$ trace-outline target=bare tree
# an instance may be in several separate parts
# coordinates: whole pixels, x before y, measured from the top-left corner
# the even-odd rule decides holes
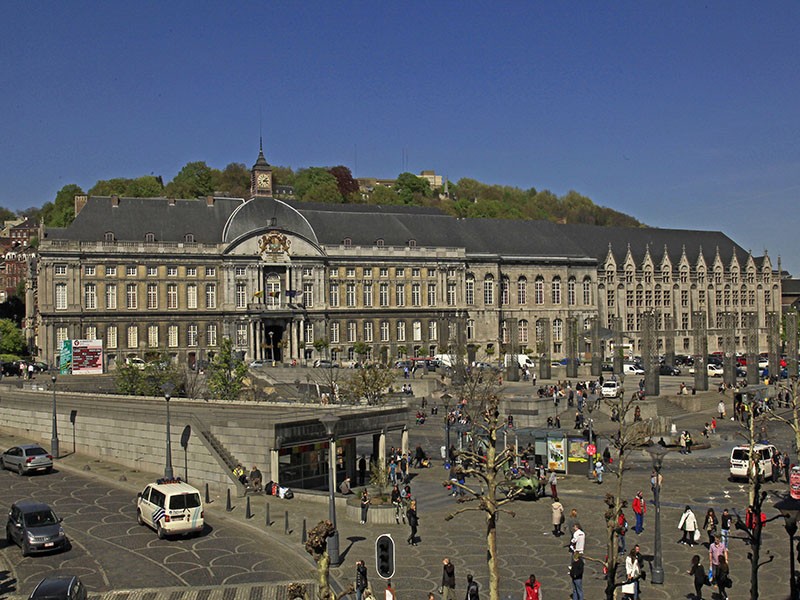
[[[770,420],[782,422],[791,428],[794,434],[794,449],[796,457],[800,457],[800,398],[798,398],[798,392],[800,389],[797,377],[793,377],[789,380],[782,383],[778,386],[779,397],[776,401],[776,405],[768,410]],[[780,412],[781,406],[777,406],[781,397],[788,399],[788,417],[786,412]]]
[[[332,536],[335,530],[330,520],[325,520],[318,523],[314,528],[309,531],[305,546],[305,550],[311,555],[315,562],[317,571],[317,600],[333,600],[337,598],[331,590],[329,581],[330,559],[327,548],[327,539]],[[352,584],[337,597],[340,598],[354,592]],[[305,589],[294,588],[297,593],[302,591],[304,599],[308,597]]]

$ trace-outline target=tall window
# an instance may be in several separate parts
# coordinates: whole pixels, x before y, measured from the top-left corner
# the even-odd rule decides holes
[[[452,282],[447,282],[447,306],[455,306],[457,300],[456,289],[456,284]]]
[[[592,304],[592,296],[591,279],[585,278],[583,281],[583,304],[588,306]]]
[[[196,347],[198,344],[198,326],[195,324],[189,324],[187,331],[187,346],[192,347]]]
[[[84,307],[89,310],[96,309],[97,301],[96,284],[92,283],[89,283],[84,286]]]
[[[405,284],[396,284],[395,294],[396,302],[396,306],[405,306]]]
[[[535,278],[534,291],[535,304],[540,305],[544,304],[544,279],[540,276]]]
[[[510,302],[510,285],[508,277],[503,277],[500,282],[501,304],[504,305],[508,305]]]
[[[248,341],[248,328],[247,324],[237,324],[236,335],[236,345],[239,347],[243,347],[247,345]]]
[[[206,286],[206,309],[212,309],[216,308],[217,301],[216,298],[216,283],[207,283]]]
[[[136,283],[126,284],[126,309],[138,309],[138,298],[137,287]]]
[[[487,275],[484,280],[484,304],[488,306],[494,305],[494,280],[491,275]]]
[[[58,310],[67,310],[67,283],[57,283],[55,286],[55,308]]]
[[[390,326],[388,321],[382,321],[380,324],[380,338],[381,342],[388,342],[390,338]]]
[[[475,335],[475,321],[472,319],[468,319],[466,323],[466,336],[468,340],[474,339]]]
[[[304,306],[308,308],[314,306],[313,289],[313,283],[303,283],[303,302]]]
[[[470,277],[466,279],[465,284],[465,303],[468,305],[475,305],[475,283],[474,279]]]
[[[347,342],[352,343],[356,342],[357,338],[357,323],[354,321],[349,321],[347,324]]]
[[[157,325],[149,325],[147,329],[148,347],[153,348],[157,348],[159,344],[159,329]]]
[[[527,344],[529,337],[529,328],[528,321],[521,318],[518,322],[518,340],[520,344]]]
[[[138,348],[138,325],[130,325],[127,329],[127,347],[131,349]]]
[[[438,339],[438,326],[437,321],[432,319],[428,323],[428,340],[433,341]]]
[[[339,343],[340,339],[340,326],[339,322],[332,322],[330,325],[330,342],[336,344],[334,343]]]
[[[368,343],[372,343],[374,340],[374,325],[372,321],[364,321],[364,342]]]
[[[170,325],[168,328],[167,342],[169,347],[173,348],[178,346],[178,325]]]
[[[304,337],[306,343],[311,345],[314,341],[314,326],[312,322],[306,322],[304,329],[305,334]]]
[[[558,277],[554,277],[552,281],[552,286],[551,290],[552,294],[552,303],[555,305],[561,305],[561,279]]]
[[[97,335],[97,326],[87,326],[85,330],[85,339],[91,340],[95,340],[99,339]]]
[[[116,349],[118,344],[118,333],[117,326],[111,324],[106,331],[106,344],[107,348],[112,349]]]
[[[346,283],[346,307],[356,307],[356,287],[354,283]]]
[[[576,280],[572,277],[568,279],[568,305],[573,307],[576,303]]]
[[[419,321],[412,321],[412,341],[422,341],[422,323]]]
[[[517,301],[520,306],[523,306],[527,304],[527,279],[524,277],[520,277],[517,282]]]
[[[206,346],[213,347],[217,346],[217,324],[208,324],[206,331]]]
[[[412,289],[411,302],[412,306],[421,306],[421,284],[417,283],[412,284]]]
[[[187,288],[187,309],[197,309],[198,297],[196,284],[188,284],[186,290]]]
[[[436,283],[427,283],[427,302],[428,306],[436,306]]]
[[[237,282],[235,288],[235,296],[236,308],[246,308],[247,304],[247,297],[246,284],[242,282]]]
[[[277,274],[273,273],[268,276],[266,281],[267,301],[268,306],[281,306],[281,282],[280,278]]]
[[[329,288],[329,303],[331,307],[339,307],[339,283],[330,283]]]
[[[363,285],[363,303],[365,307],[371,307],[373,304],[373,284],[370,282],[365,282]]]
[[[106,292],[105,296],[106,302],[106,309],[115,310],[117,307],[117,284],[106,284]]]
[[[397,341],[400,342],[406,341],[406,323],[402,320],[397,322],[396,326],[397,336]]]
[[[157,284],[151,283],[147,285],[147,309],[158,309],[158,289]]]

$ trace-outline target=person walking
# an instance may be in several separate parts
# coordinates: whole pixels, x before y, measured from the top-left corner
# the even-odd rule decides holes
[[[646,513],[646,501],[644,500],[642,491],[638,491],[637,495],[634,498],[632,504],[632,508],[635,515],[635,523],[634,530],[637,535],[642,533],[643,529],[644,517]]]
[[[564,521],[564,508],[558,499],[554,499],[551,506],[552,514],[553,536],[559,537],[564,534],[561,529]]]
[[[618,554],[625,554],[626,550],[626,538],[625,538],[628,528],[628,524],[622,508],[620,508],[617,521],[618,529]]]
[[[584,561],[580,552],[574,552],[572,560],[569,568],[569,572],[572,584],[572,600],[584,600],[583,588],[582,583],[584,571]]]
[[[728,549],[723,545],[719,536],[717,536],[714,541],[709,547],[709,560],[713,576],[712,581],[716,582],[719,569],[720,560],[721,556],[727,563],[728,555]]]
[[[728,600],[726,589],[731,587],[732,583],[729,573],[729,568],[727,558],[725,555],[720,556],[716,576],[716,581],[720,595],[723,600]]]
[[[686,505],[679,522],[678,527],[683,533],[681,540],[677,542],[691,546],[700,540],[696,538],[696,532],[698,538],[699,538],[699,532],[697,532],[697,521],[695,516],[689,505]]]
[[[581,528],[580,523],[576,522],[573,525],[573,533],[569,547],[570,551],[574,553],[583,554],[585,550],[585,534]]]
[[[602,484],[603,480],[604,466],[602,461],[598,460],[595,464],[595,472],[596,480],[598,484]]]
[[[709,548],[714,542],[715,538],[719,536],[718,532],[719,520],[713,508],[709,508],[706,514],[703,527],[708,536],[708,542]]]
[[[720,518],[720,529],[722,542],[726,549],[728,548],[728,544],[732,520],[732,516],[729,512],[727,508],[725,508]]]
[[[554,469],[551,469],[549,474],[548,481],[551,491],[551,496],[554,500],[558,500],[557,485],[557,475]]]
[[[693,577],[693,581],[695,592],[693,600],[702,600],[702,589],[707,581],[707,575],[702,565],[700,555],[694,555],[691,560],[690,568],[686,573]]]
[[[356,563],[356,576],[355,580],[356,600],[362,600],[366,589],[367,589],[368,585],[367,569],[363,560],[358,560]]]
[[[456,585],[455,570],[454,566],[446,556],[443,561],[442,581],[440,590],[442,595],[442,600],[455,600],[455,589]]]
[[[541,584],[536,578],[534,574],[530,574],[529,579],[525,583],[525,596],[524,600],[543,600],[541,590]]]
[[[365,484],[367,467],[367,461],[365,455],[362,455],[358,462],[358,481],[360,486],[363,486]]]
[[[367,522],[368,511],[370,506],[371,500],[367,489],[365,487],[362,492],[360,500],[361,510],[361,524],[366,524]]]
[[[465,600],[479,600],[479,585],[474,579],[472,574],[467,574],[467,588],[466,593]]]
[[[640,574],[639,564],[635,549],[632,549],[626,558],[625,566],[626,572],[626,582],[622,587],[623,598],[631,600],[638,598],[638,582]]]
[[[418,546],[417,537],[417,529],[419,520],[416,508],[416,501],[412,500],[406,513],[406,517],[411,530],[409,537],[407,539],[407,543],[414,546]]]

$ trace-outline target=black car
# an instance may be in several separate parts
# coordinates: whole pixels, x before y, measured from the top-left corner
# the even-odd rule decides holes
[[[21,547],[23,556],[28,556],[33,553],[53,551],[59,549],[68,550],[72,547],[61,524],[62,519],[58,517],[48,505],[34,500],[22,500],[13,504],[8,514],[8,520],[6,526],[6,539],[9,544],[14,543]]]
[[[672,376],[681,374],[681,369],[665,364],[660,365],[659,374],[664,375]]]
[[[66,576],[53,576],[42,579],[37,585],[29,597],[29,600],[87,600],[87,594],[86,587],[77,576],[64,575]]]
[[[0,371],[4,377],[12,376],[16,376],[18,377],[23,375],[19,362],[2,362],[0,365]]]

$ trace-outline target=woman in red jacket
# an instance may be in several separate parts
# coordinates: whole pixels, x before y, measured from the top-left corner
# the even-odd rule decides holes
[[[541,590],[541,586],[540,582],[536,580],[535,575],[531,574],[528,581],[525,582],[525,600],[542,600]]]

